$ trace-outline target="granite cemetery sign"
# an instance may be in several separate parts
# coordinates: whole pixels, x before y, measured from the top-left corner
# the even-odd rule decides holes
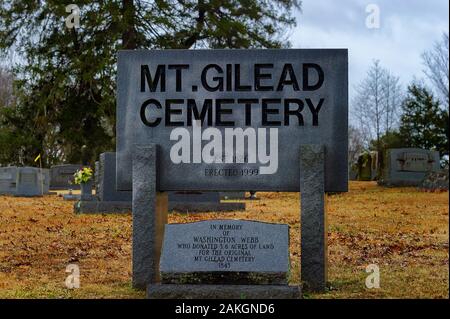
[[[118,58],[117,139],[117,181],[119,190],[131,190],[131,157],[133,145],[153,143],[160,145],[160,188],[164,190],[213,190],[298,191],[299,177],[297,173],[300,144],[324,144],[327,150],[326,167],[326,191],[334,192],[347,191],[347,50],[153,50],[149,51],[121,51]]]
[[[348,189],[347,141],[348,55],[345,49],[311,50],[156,50],[120,51],[118,59],[117,136],[116,158],[117,190],[133,190],[133,283],[135,287],[144,287],[159,280],[159,258],[161,253],[162,237],[167,218],[167,191],[302,191],[302,279],[318,289],[324,289],[326,274],[326,236],[323,192],[342,192]]]

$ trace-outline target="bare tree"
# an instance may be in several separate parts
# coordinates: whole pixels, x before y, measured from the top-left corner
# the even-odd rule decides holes
[[[400,108],[402,97],[402,91],[398,76],[393,75],[387,70],[385,76],[383,80],[383,86],[384,90],[383,103],[385,124],[384,129],[385,133],[391,132],[394,129],[399,125],[400,112],[401,108]]]
[[[352,113],[359,129],[366,147],[374,140],[378,151],[381,151],[380,139],[385,133],[394,129],[398,124],[402,92],[398,77],[392,74],[387,70],[381,66],[379,61],[375,60],[369,70],[366,77],[356,88],[356,95],[352,102],[353,111]]]
[[[0,67],[0,107],[10,106],[13,102],[14,98],[13,91],[13,74],[8,70],[6,68]]]
[[[353,165],[352,164],[357,162],[358,158],[359,155],[363,152],[365,148],[364,143],[364,139],[363,134],[359,129],[352,125],[349,125],[348,130],[348,157],[349,165]]]
[[[359,126],[365,137],[368,144],[367,137],[369,140],[376,139],[378,142],[382,133],[382,127],[383,123],[382,120],[384,115],[383,98],[384,91],[383,84],[383,79],[385,76],[385,70],[380,65],[379,60],[375,60],[372,66],[369,70],[365,79],[357,86],[356,90],[357,94],[353,102],[354,110],[354,115],[356,116]]]
[[[444,32],[441,41],[437,41],[432,49],[423,53],[422,57],[425,68],[424,73],[433,84],[437,93],[443,98],[445,103],[448,108],[449,104],[449,34]]]

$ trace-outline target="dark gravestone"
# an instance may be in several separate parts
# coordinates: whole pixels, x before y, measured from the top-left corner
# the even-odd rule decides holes
[[[16,191],[15,196],[25,196],[23,197],[32,196],[41,196],[48,193],[48,185],[49,175],[48,170],[42,170],[38,168],[30,167],[18,167],[17,172]]]
[[[289,226],[281,224],[272,224],[253,221],[233,220],[211,220],[185,224],[166,224],[160,265],[161,283],[198,284],[287,284],[289,273]]]
[[[0,167],[0,195],[14,195],[16,192],[17,169],[17,167]]]
[[[414,148],[404,148],[402,149],[391,149],[387,150],[386,155],[385,166],[380,184],[390,186],[418,186],[429,172],[435,172],[440,170],[440,159],[439,152],[429,150]]]
[[[365,152],[358,157],[358,161],[357,166],[358,164],[358,180],[361,181],[371,181],[373,178],[372,173],[373,175],[372,162],[373,158],[371,153],[369,152]]]
[[[84,201],[82,200],[74,204],[74,209],[76,213],[92,214],[99,213],[127,213],[131,212],[132,206],[132,191],[120,191],[116,189],[116,152],[106,152],[100,154],[99,161],[95,161],[95,168],[94,181],[96,192],[96,200],[88,201]]]
[[[63,164],[61,165],[55,165],[50,168],[50,189],[79,189],[81,185],[76,185],[74,182],[74,175],[76,171],[82,168],[82,165],[78,164]]]
[[[449,190],[449,169],[448,167],[438,171],[432,172],[427,173],[423,181],[419,184],[419,189],[427,191],[442,191]]]
[[[117,190],[116,175],[116,152],[107,152],[101,154],[98,163],[98,182],[97,186],[96,193],[100,201],[112,201],[129,202],[131,205],[132,197],[132,191],[121,191]]]

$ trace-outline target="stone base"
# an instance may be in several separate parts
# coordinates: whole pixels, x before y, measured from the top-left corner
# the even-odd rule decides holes
[[[208,212],[211,211],[217,212],[232,211],[236,211],[245,210],[245,203],[235,203],[205,202],[169,202],[169,211],[176,211],[184,213]]]
[[[77,194],[66,194],[62,195],[63,200],[70,201],[79,201],[81,199],[81,195]]]
[[[130,213],[132,210],[132,202],[106,201],[78,201],[74,203],[74,209],[75,213],[87,214],[104,213]]]
[[[244,200],[245,198],[245,192],[220,192],[220,199],[225,200]]]
[[[275,285],[214,285],[210,284],[206,285],[191,285],[169,284],[150,284],[147,288],[147,298],[150,299],[302,299],[302,291],[301,286]]]
[[[164,272],[160,269],[161,275],[161,284],[196,284],[194,285],[208,284],[223,285],[231,283],[239,285],[288,285],[288,272],[246,272],[230,271],[198,272],[181,273],[169,272]]]

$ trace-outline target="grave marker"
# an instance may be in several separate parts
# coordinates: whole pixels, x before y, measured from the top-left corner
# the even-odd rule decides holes
[[[253,221],[235,220],[210,220],[193,223],[183,224],[169,224],[165,226],[165,230],[160,269],[162,283],[209,284],[225,284],[229,283],[254,284],[287,284],[289,273],[289,225],[272,224]]]
[[[50,189],[79,189],[81,185],[76,185],[74,182],[74,175],[76,171],[82,168],[82,164],[63,164],[61,165],[55,165],[50,168],[50,174],[51,180],[50,185]]]
[[[17,170],[17,169],[18,168],[13,166],[11,167],[0,167],[0,194],[13,195],[16,193]]]
[[[18,167],[17,170],[16,189],[15,196],[25,196],[23,197],[32,196],[41,196],[48,193],[49,181],[49,173],[48,169],[43,169],[31,167]]]
[[[389,186],[418,186],[429,172],[435,172],[440,170],[440,157],[438,151],[434,151],[416,148],[403,148],[401,149],[388,149],[386,153],[386,163],[380,183],[381,184]]]

